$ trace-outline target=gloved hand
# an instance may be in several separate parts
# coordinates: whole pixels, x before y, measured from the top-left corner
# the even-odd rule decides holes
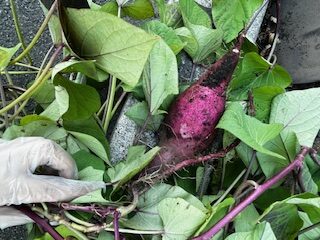
[[[57,144],[49,140],[39,137],[26,137],[8,141],[1,140],[0,145],[0,180],[1,184],[0,195],[0,228],[4,228],[27,223],[33,221],[17,210],[6,206],[13,204],[18,205],[24,203],[51,202],[68,201],[97,189],[104,188],[105,184],[102,182],[88,182],[73,180],[77,178],[77,168],[75,163],[71,156],[66,152]],[[54,176],[34,175],[33,173],[38,166],[48,166],[59,171],[59,176]]]

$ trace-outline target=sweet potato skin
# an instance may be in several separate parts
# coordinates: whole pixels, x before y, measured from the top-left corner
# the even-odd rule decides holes
[[[207,70],[199,79],[180,95],[172,104],[164,122],[164,126],[160,134],[160,140],[159,145],[161,149],[159,153],[151,163],[148,168],[148,172],[165,170],[169,168],[173,165],[187,159],[193,158],[198,152],[202,151],[208,147],[212,141],[214,136],[214,130],[220,119],[225,109],[226,97],[226,91],[231,78],[239,59],[241,46],[243,42],[243,37],[239,37],[236,46],[219,60],[212,65]]]

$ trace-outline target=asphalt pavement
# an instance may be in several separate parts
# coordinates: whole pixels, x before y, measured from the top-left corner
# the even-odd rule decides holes
[[[44,18],[43,13],[37,0],[20,0],[16,2],[18,15],[21,23],[21,27],[26,43],[29,43],[35,34]],[[15,30],[13,21],[10,9],[9,0],[2,0],[0,3],[0,46],[5,47],[12,47],[19,43]],[[51,45],[51,39],[48,31],[46,31],[39,40],[35,47],[31,52],[31,56],[34,61],[34,66],[39,66],[43,58]],[[26,229],[23,227],[11,227],[13,228],[8,228],[2,231],[0,229],[0,240],[22,240],[27,239]],[[34,75],[30,74],[27,76],[20,77],[17,75],[12,77],[16,85],[22,86],[26,86],[26,84],[34,79]]]

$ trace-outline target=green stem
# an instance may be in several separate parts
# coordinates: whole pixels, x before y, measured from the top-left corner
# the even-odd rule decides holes
[[[39,89],[46,80],[50,78],[52,70],[50,69],[55,60],[60,52],[63,48],[63,46],[62,45],[57,48],[52,56],[49,61],[47,65],[43,71],[40,75],[39,78],[37,78],[31,86],[31,87],[26,90],[26,91],[13,101],[5,107],[1,109],[0,110],[0,114],[2,114],[6,112],[12,108],[17,104],[22,101],[27,99]]]
[[[51,74],[51,72],[50,70],[47,74],[43,75],[40,76],[29,89],[28,89],[21,95],[5,107],[1,109],[0,110],[0,114],[2,114],[8,111],[21,101],[22,101],[28,98],[35,92],[39,89],[46,80],[50,78]]]
[[[103,230],[107,231],[114,232],[114,228],[110,228],[107,224],[97,225],[95,225],[91,227],[87,227],[80,225],[77,224],[73,222],[67,221],[64,219],[59,215],[53,215],[49,213],[45,212],[41,209],[37,207],[33,207],[32,209],[33,211],[42,215],[46,218],[52,221],[58,222],[58,224],[61,224],[67,227],[71,230],[76,232],[80,231],[84,233],[97,232],[99,232]],[[153,230],[146,230],[148,231],[140,230],[136,230],[119,228],[119,232],[122,233],[128,233],[140,235],[157,235],[165,233],[163,231]]]
[[[9,71],[7,72],[9,74],[14,75],[29,74],[35,74],[39,72],[37,71]],[[5,71],[2,71],[1,70],[0,75],[5,75],[6,73],[6,72]]]
[[[126,92],[123,92],[116,103],[112,110],[111,116],[112,115],[113,116],[123,100],[126,95]]]
[[[54,49],[54,45],[52,45],[46,54],[42,62],[39,70],[36,76],[37,79],[40,75],[43,69],[48,58],[50,54],[53,50]]]
[[[111,83],[109,83],[109,85],[106,108],[105,109],[105,113],[103,119],[103,128],[105,132],[106,133],[108,129],[111,119],[113,115],[113,110],[114,100],[117,84],[116,86],[117,78],[114,76],[112,76],[111,79]],[[121,15],[121,6],[118,6],[118,16],[120,19]],[[102,113],[99,110],[98,115],[99,117],[99,113]]]
[[[106,115],[103,128],[104,128],[104,131],[107,132],[112,116],[112,112],[114,101],[116,85],[117,78],[114,76],[112,76],[111,82],[111,86],[108,93],[109,97],[108,98],[108,103],[107,108]]]
[[[237,177],[233,182],[223,194],[214,204],[213,207],[219,205],[217,204],[221,203],[234,187],[239,181],[244,174],[245,174],[246,170],[243,170]]]
[[[121,217],[127,216],[130,213],[136,209],[138,203],[139,197],[139,196],[138,192],[134,191],[133,192],[133,200],[131,204],[127,206],[123,206],[119,207],[116,209],[120,214]]]
[[[22,46],[23,50],[27,49],[26,48],[26,46],[22,32],[20,27],[19,20],[16,9],[16,6],[14,0],[10,0],[10,7],[13,18],[16,31],[18,38]],[[32,60],[29,54],[26,54],[26,58],[27,58],[30,64],[32,64]]]
[[[121,18],[121,6],[119,4],[118,9],[118,15],[117,13],[118,18]]]
[[[44,31],[51,17],[55,10],[57,5],[57,1],[55,1],[52,5],[46,17],[40,27],[36,34],[32,40],[29,44],[20,55],[15,58],[15,59],[11,61],[11,64],[15,64],[16,63],[26,56],[34,46]]]
[[[102,113],[106,107],[108,101],[106,100],[102,105],[97,113],[98,118]]]
[[[67,211],[64,212],[64,213],[67,218],[72,221],[78,224],[82,225],[86,227],[90,227],[94,226],[94,224],[83,221],[77,218],[72,215]]]
[[[15,119],[20,113],[20,112],[24,110],[24,108],[28,102],[29,100],[30,99],[26,99],[19,107],[9,119],[9,121],[11,121],[15,120]]]
[[[6,68],[4,71],[4,72],[6,76],[7,80],[10,85],[14,85],[11,77],[8,71],[7,70]]]
[[[5,107],[6,106],[6,102],[5,93],[4,91],[2,79],[0,79],[0,96],[1,94],[2,107]],[[8,128],[9,126],[9,124],[8,115],[6,111],[4,114],[4,119],[5,127]]]
[[[139,230],[125,229],[119,228],[119,232],[122,233],[129,233],[139,235],[159,235],[164,233],[163,231],[159,230]],[[104,230],[113,232],[115,230],[112,228],[104,228]]]
[[[40,69],[40,68],[26,64],[19,62],[14,63],[15,65],[24,67],[34,70],[39,71]]]

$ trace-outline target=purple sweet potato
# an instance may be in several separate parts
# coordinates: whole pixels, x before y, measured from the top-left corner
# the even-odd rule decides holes
[[[160,134],[160,141],[159,145],[161,149],[159,153],[147,168],[148,173],[158,170],[163,171],[184,160],[192,158],[199,152],[207,148],[212,141],[214,136],[215,128],[225,109],[226,97],[226,91],[235,68],[239,60],[240,50],[244,40],[244,34],[239,36],[236,46],[216,62],[200,77],[198,81],[193,84],[186,90],[172,103],[167,116],[164,122],[164,127]]]

